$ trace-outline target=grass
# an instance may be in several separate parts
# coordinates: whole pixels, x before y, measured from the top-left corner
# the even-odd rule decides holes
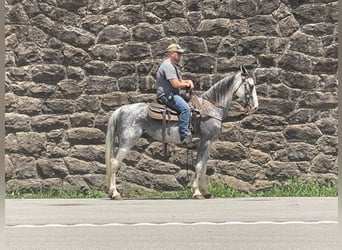
[[[317,184],[313,182],[301,182],[297,180],[289,180],[269,189],[250,194],[246,194],[231,187],[227,184],[222,182],[208,183],[208,190],[217,198],[257,197],[338,197],[338,189],[337,184]],[[42,190],[32,193],[23,193],[18,188],[6,195],[6,199],[18,199],[22,198],[27,199],[52,199],[56,198],[65,199],[71,199],[76,198],[80,199],[85,198],[108,198],[107,194],[99,190],[92,190],[84,192],[73,190]],[[139,194],[131,194],[129,198],[144,199],[184,199],[191,198],[193,193],[188,189],[183,190],[168,192],[159,192]]]
[[[275,186],[267,190],[259,191],[255,193],[249,194],[244,193],[236,189],[229,186],[228,184],[220,182],[212,183],[208,183],[208,190],[212,193],[214,197],[219,198],[259,197],[338,197],[338,188],[336,184],[317,184],[313,182],[302,182],[295,180],[291,180],[284,182],[280,185]],[[137,196],[133,196],[133,198],[144,198],[148,199],[155,198],[189,198],[193,196],[190,190],[181,190],[183,191],[166,192],[162,192],[154,194],[145,194]]]
[[[283,185],[276,186],[269,190],[257,192],[254,196],[257,197],[338,197],[338,189],[337,184],[318,184],[311,182],[302,182],[291,180],[281,184]]]
[[[96,198],[106,198],[109,196],[103,192],[99,190],[91,190],[84,192],[76,190],[68,189],[70,190],[65,190],[45,189],[30,193],[23,192],[17,189],[12,192],[7,194],[6,195],[6,199],[54,199],[58,198],[63,199],[75,199]]]

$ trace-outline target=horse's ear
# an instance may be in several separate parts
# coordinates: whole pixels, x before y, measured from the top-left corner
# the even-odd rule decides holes
[[[241,73],[244,75],[248,75],[249,73],[243,64],[242,66],[241,64],[240,69]]]

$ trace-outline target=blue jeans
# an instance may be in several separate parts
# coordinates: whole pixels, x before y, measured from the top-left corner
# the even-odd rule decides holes
[[[180,96],[179,95],[175,95],[173,96],[173,100],[169,100],[166,95],[159,97],[159,100],[172,109],[178,112],[179,116],[179,128],[180,138],[182,142],[187,133],[189,127],[190,119],[190,107],[188,103]]]

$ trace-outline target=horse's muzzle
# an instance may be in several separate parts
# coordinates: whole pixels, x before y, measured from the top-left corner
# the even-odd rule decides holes
[[[252,107],[251,105],[247,105],[246,110],[246,115],[249,115],[255,113],[257,111],[258,107]]]

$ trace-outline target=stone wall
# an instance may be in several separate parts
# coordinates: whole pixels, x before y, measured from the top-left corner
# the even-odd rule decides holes
[[[76,1],[58,0],[6,0],[6,39],[5,126],[6,130],[5,147],[5,174],[7,193],[18,188],[26,192],[47,188],[87,190],[104,187],[104,140],[108,118],[115,109],[126,103],[145,102],[155,99],[155,73],[159,63],[165,58],[165,49],[171,42],[177,42],[188,51],[183,57],[183,77],[194,79],[197,94],[206,90],[229,72],[235,71],[242,63],[255,74],[260,106],[256,114],[245,117],[239,104],[235,102],[222,126],[222,134],[212,147],[207,173],[210,179],[221,180],[247,193],[267,188],[278,182],[291,178],[307,179],[322,182],[337,182],[337,48],[338,43],[337,34],[338,2],[330,0],[252,0],[177,0],[173,1],[135,0],[80,0]],[[141,139],[125,161],[119,172],[119,184],[125,188],[124,193],[154,190],[173,190],[187,187],[193,175],[191,156],[184,149],[169,145],[170,157],[164,160],[160,143]]]

